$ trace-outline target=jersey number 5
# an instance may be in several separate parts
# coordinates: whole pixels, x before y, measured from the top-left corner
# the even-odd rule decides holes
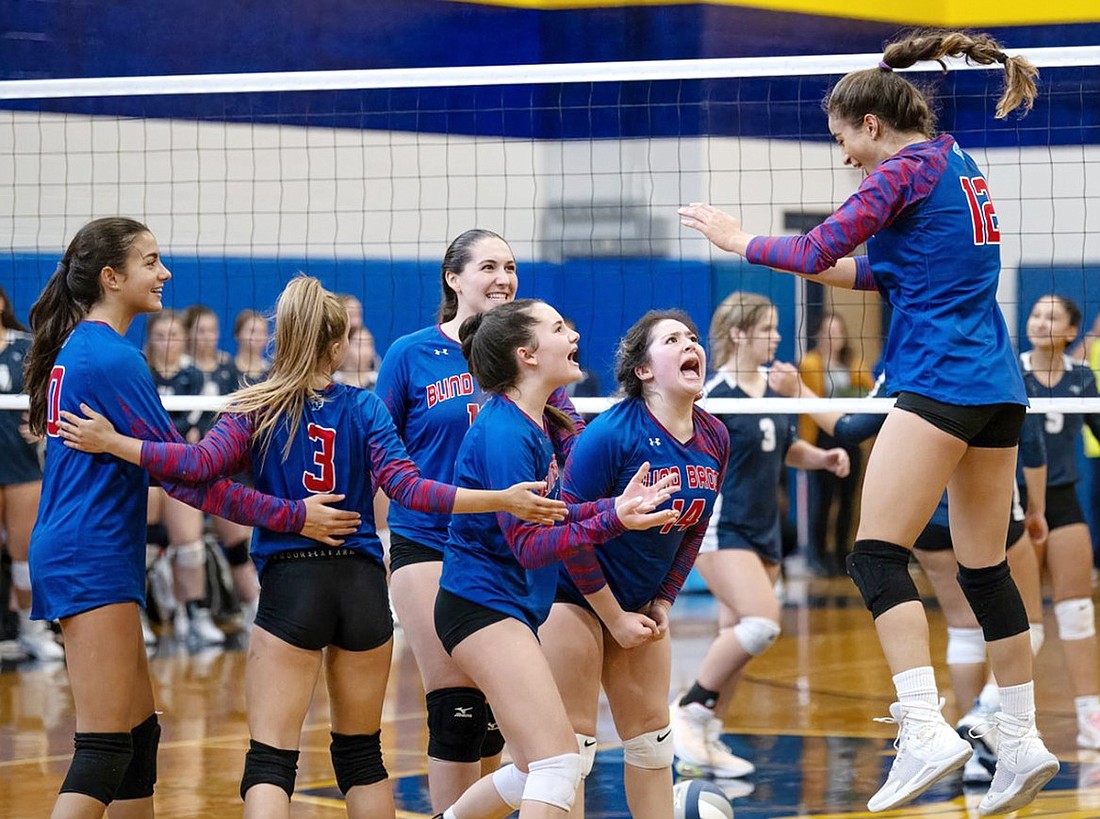
[[[64,366],[56,366],[52,368],[48,384],[47,401],[47,420],[46,429],[48,437],[59,437],[61,392],[65,371]]]
[[[319,443],[319,448],[313,451],[313,462],[319,469],[319,474],[305,470],[302,478],[304,487],[311,493],[328,493],[335,490],[334,445],[337,430],[310,423],[306,426],[309,439]]]
[[[960,177],[960,183],[966,196],[972,218],[974,241],[974,245],[1000,244],[999,224],[989,192],[986,180],[981,176],[972,178]]]

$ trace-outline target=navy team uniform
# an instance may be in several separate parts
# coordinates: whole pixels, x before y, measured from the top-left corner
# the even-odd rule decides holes
[[[195,363],[188,358],[183,359],[202,377],[201,386],[196,394],[206,396],[225,396],[235,391],[243,386],[243,378],[232,357],[223,351],[219,351],[214,369],[209,371],[200,369]],[[214,425],[217,413],[196,411],[187,414],[188,425],[197,429],[200,435],[205,435]]]
[[[642,398],[624,400],[598,416],[578,438],[564,474],[563,498],[570,502],[592,501],[620,495],[644,461],[650,463],[649,482],[655,482],[670,474],[678,477],[671,507],[680,512],[678,521],[658,529],[627,531],[594,550],[586,550],[566,559],[559,572],[557,600],[591,609],[584,597],[608,585],[624,611],[640,611],[657,598],[673,603],[693,565],[718,496],[729,455],[729,434],[722,422],[700,409],[693,407],[693,436],[683,444],[669,433],[651,413]]]
[[[788,414],[729,414],[722,419],[729,433],[729,460],[720,494],[702,549],[709,552],[718,549],[752,549],[765,561],[776,563],[782,562],[781,522],[778,500],[778,489],[788,450],[797,439],[797,416]],[[719,372],[705,387],[705,396],[717,398],[749,398],[748,394],[734,382],[730,373]],[[777,393],[768,388],[764,397],[777,397]]]
[[[0,411],[0,486],[4,486],[41,481],[42,470],[39,460],[37,446],[26,441],[19,432],[19,427],[24,424],[21,410]],[[24,360],[30,344],[30,336],[25,333],[12,329],[5,331],[7,344],[0,354],[0,394],[18,395],[23,392],[23,376]]]
[[[85,320],[76,326],[58,355],[50,377],[47,405],[47,445],[42,497],[30,547],[34,619],[60,619],[109,604],[132,601],[144,605],[146,524],[148,475],[145,470],[105,454],[90,455],[65,446],[58,433],[59,411],[65,410],[79,415],[82,401],[106,416],[116,428],[141,439],[180,440],[159,399],[144,355],[107,324]],[[206,511],[248,525],[260,525],[287,532],[300,531],[305,520],[305,506],[299,501],[268,497],[225,480],[204,483],[163,485],[170,495]]]
[[[614,509],[614,499],[606,498],[591,503],[569,504],[567,522],[552,527],[528,523],[506,512],[454,516],[451,521],[435,610],[435,624],[443,647],[450,653],[462,640],[489,624],[511,617],[527,625],[534,633],[547,616],[555,596],[560,559],[620,535],[625,531]],[[538,425],[507,397],[495,395],[486,402],[463,440],[455,467],[455,483],[462,488],[503,489],[521,481],[546,480],[548,498],[561,498],[561,484],[556,449],[544,422]]]
[[[424,477],[443,482],[453,482],[457,457],[461,443],[486,398],[469,370],[459,343],[445,335],[437,324],[397,339],[391,346],[382,361],[375,389],[391,413],[399,435]],[[442,560],[448,537],[449,515],[413,510],[396,500],[390,505],[388,522],[391,533],[391,572],[411,563]],[[556,390],[549,402],[567,413],[579,431],[584,425],[564,390]],[[567,436],[554,430],[555,447],[566,454],[572,445]]]
[[[144,443],[141,463],[155,476],[193,482],[251,467],[259,490],[295,499],[321,493],[346,494],[345,507],[361,512],[362,525],[337,548],[322,546],[300,535],[258,527],[253,533],[252,553],[262,584],[256,623],[290,644],[313,651],[330,644],[352,651],[369,650],[385,643],[392,634],[392,619],[388,603],[382,545],[376,532],[372,501],[377,488],[410,507],[449,515],[454,503],[455,487],[421,478],[397,434],[386,407],[374,393],[347,385],[331,384],[314,400],[308,400],[285,461],[283,455],[290,431],[284,418],[277,424],[266,453],[253,439],[253,418],[237,414],[223,414],[206,438],[197,445]]]
[[[199,395],[203,388],[204,379],[201,372],[183,360],[179,369],[171,375],[165,376],[151,366],[150,369],[154,384],[159,395],[163,396],[190,395]],[[198,417],[196,413],[178,412],[171,412],[169,415],[181,436],[185,437],[196,424]]]
[[[1082,427],[1087,424],[1095,436],[1100,432],[1100,417],[1094,414],[1067,413],[1046,413],[1043,430],[1048,464],[1046,504],[1046,518],[1051,531],[1068,525],[1086,522],[1074,487],[1079,479],[1076,462],[1076,451],[1080,440]],[[1049,387],[1041,384],[1032,372],[1030,352],[1020,355],[1028,396],[1048,398],[1099,398],[1094,374],[1087,365],[1064,356],[1065,373],[1055,385]]]

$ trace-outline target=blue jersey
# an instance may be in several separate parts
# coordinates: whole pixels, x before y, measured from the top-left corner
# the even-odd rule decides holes
[[[90,455],[65,446],[58,434],[59,411],[65,410],[79,415],[81,402],[104,414],[119,431],[145,439],[178,440],[178,435],[161,404],[143,354],[107,324],[85,320],[76,326],[59,352],[51,372],[47,401],[47,444],[42,496],[30,546],[30,563],[33,591],[33,617],[40,619],[58,619],[112,603],[144,600],[146,527],[148,475],[145,470],[105,454]],[[169,494],[192,505],[247,525],[267,525],[298,532],[304,521],[303,504],[270,498],[222,480],[206,485],[164,485]]]
[[[610,499],[592,503],[570,505],[567,522],[554,527],[524,523],[506,512],[453,516],[444,555],[440,588],[525,623],[534,631],[545,620],[554,599],[559,560],[595,543],[601,543],[624,532]],[[494,396],[484,405],[461,444],[455,469],[456,486],[479,489],[504,489],[520,481],[546,481],[548,498],[561,498],[561,485],[555,447],[544,423],[539,426],[512,401],[504,396]]]
[[[42,470],[39,461],[37,446],[26,441],[18,430],[24,423],[22,410],[0,411],[0,486],[40,481],[42,477]],[[0,394],[15,395],[22,393],[24,360],[30,344],[30,335],[19,331],[0,329],[5,336],[6,345],[0,352]]]
[[[386,404],[409,453],[424,477],[444,482],[453,482],[456,458],[463,439],[487,397],[471,374],[458,342],[445,335],[437,324],[397,339],[391,346],[383,360],[374,390]],[[396,502],[390,504],[388,521],[390,530],[421,545],[442,551],[448,539],[449,516],[416,511]],[[578,430],[584,425],[564,390],[556,390],[549,402],[569,414]],[[554,444],[566,453],[572,445],[567,436],[553,432]]]
[[[677,488],[669,503],[680,513],[677,522],[660,528],[626,532],[595,550],[586,550],[566,560],[561,572],[558,595],[585,606],[584,596],[609,586],[623,610],[640,610],[657,597],[673,603],[693,563],[715,505],[729,453],[729,436],[724,424],[697,407],[693,408],[694,435],[684,443],[676,439],[654,417],[641,398],[623,400],[597,417],[579,438],[565,469],[563,497],[575,503],[620,495],[643,462],[650,462],[649,482],[673,475]]]
[[[721,417],[729,433],[729,460],[719,500],[708,533],[708,538],[716,538],[717,548],[736,543],[751,547],[772,560],[780,553],[780,517],[778,501],[778,489],[788,450],[797,439],[797,416],[788,414],[727,414]],[[722,398],[750,398],[729,373],[720,372],[708,382],[705,391],[707,397]],[[777,397],[770,388],[765,391],[765,397]]]
[[[1080,443],[1082,427],[1087,424],[1095,436],[1100,432],[1100,418],[1096,414],[1064,413],[1049,412],[1045,415],[1044,432],[1048,468],[1047,485],[1054,487],[1075,484],[1079,478],[1076,462],[1076,454]],[[1041,384],[1032,371],[1031,353],[1027,352],[1020,355],[1028,395],[1033,397],[1052,398],[1099,398],[1095,377],[1088,365],[1063,357],[1065,372],[1055,385],[1049,387]]]

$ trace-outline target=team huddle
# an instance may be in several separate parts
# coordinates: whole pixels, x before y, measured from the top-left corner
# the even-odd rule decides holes
[[[649,310],[620,339],[614,365],[619,402],[586,424],[567,394],[580,377],[578,334],[550,303],[518,297],[517,263],[506,239],[486,229],[455,237],[443,257],[438,321],[391,344],[370,391],[334,379],[349,350],[349,317],[343,301],[307,275],[291,280],[275,305],[274,355],[264,378],[233,392],[200,437],[183,435],[162,407],[147,360],[123,337],[136,315],[160,313],[168,273],[153,232],[130,218],[91,221],[76,234],[31,312],[25,375],[30,431],[47,438],[42,498],[27,561],[33,618],[60,621],[77,716],[73,758],[52,815],[99,817],[112,802],[152,817],[159,733],[139,612],[145,598],[147,490],[151,477],[174,499],[254,530],[248,554],[260,581],[245,676],[250,743],[240,787],[246,817],[289,816],[304,720],[322,667],[330,696],[332,766],[350,816],[394,816],[396,806],[381,752],[382,713],[397,614],[423,680],[428,718],[428,778],[433,809],[444,819],[582,815],[602,688],[623,746],[623,780],[632,816],[657,819],[673,816],[673,773],[742,778],[755,770],[718,738],[743,668],[780,637],[780,603],[773,588],[783,560],[777,488],[785,465],[846,477],[852,465],[843,446],[821,448],[799,438],[792,414],[711,416],[698,399],[808,394],[792,367],[774,363],[779,312],[764,296],[730,293],[713,313],[705,345],[692,318],[679,309]],[[824,103],[845,163],[866,172],[860,188],[823,224],[801,237],[749,235],[735,217],[702,203],[680,209],[682,225],[748,261],[843,288],[876,291],[894,308],[878,393],[897,399],[888,416],[813,416],[844,444],[877,435],[867,467],[858,532],[845,566],[873,617],[896,686],[897,757],[869,810],[897,809],[958,768],[989,784],[981,815],[1008,813],[1029,803],[1060,767],[1036,731],[1031,652],[1042,642],[1035,544],[1044,544],[1079,712],[1079,745],[1100,749],[1100,700],[1092,603],[1082,570],[1070,451],[1080,416],[1045,432],[1024,419],[1029,396],[1097,391],[1091,373],[1061,366],[1080,319],[1071,301],[1046,297],[1032,311],[1024,377],[998,304],[999,226],[982,171],[950,135],[937,135],[928,101],[897,69],[946,55],[1005,66],[1006,87],[997,115],[1032,105],[1035,69],[985,35],[937,33],[891,43],[878,66],[846,75]],[[719,602],[719,630],[690,687],[669,704],[671,657],[669,612],[694,566]],[[957,701],[977,703],[962,735],[945,721],[930,657],[927,618],[907,566],[915,553],[932,577],[950,626],[948,662],[967,669]],[[385,554],[373,505],[378,491],[389,497],[390,550]]]

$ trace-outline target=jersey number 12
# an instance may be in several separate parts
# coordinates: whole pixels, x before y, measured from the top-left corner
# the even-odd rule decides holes
[[[960,183],[967,199],[973,223],[974,245],[1000,244],[999,224],[989,192],[986,180],[981,176],[970,178],[960,176]]]

